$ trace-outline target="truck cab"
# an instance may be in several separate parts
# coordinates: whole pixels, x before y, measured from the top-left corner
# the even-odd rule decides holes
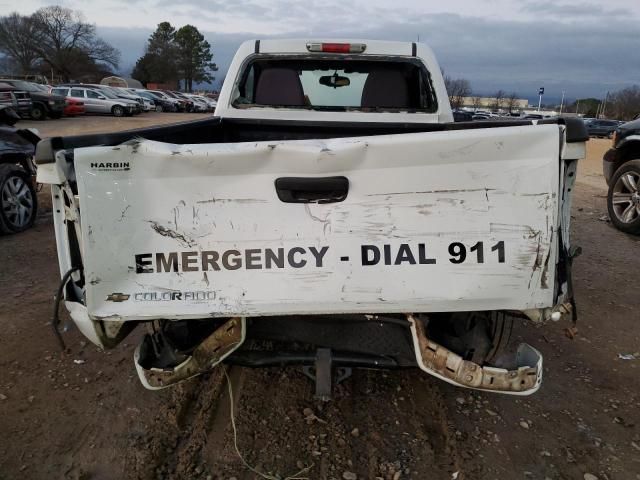
[[[314,42],[301,39],[287,40],[257,40],[243,43],[234,57],[218,100],[216,115],[222,118],[245,119],[253,118],[318,122],[372,122],[443,123],[452,122],[453,118],[441,73],[432,51],[426,45],[414,43],[358,40],[326,42]]]

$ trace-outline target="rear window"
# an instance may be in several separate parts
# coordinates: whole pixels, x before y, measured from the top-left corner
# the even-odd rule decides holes
[[[237,108],[274,107],[334,111],[390,111],[435,112],[438,107],[429,74],[422,63],[414,59],[357,60],[344,58],[290,59],[256,58],[245,67],[232,105]]]

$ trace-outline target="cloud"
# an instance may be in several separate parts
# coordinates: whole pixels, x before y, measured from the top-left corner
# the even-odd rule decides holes
[[[562,19],[504,20],[449,14],[428,14],[404,11],[401,15],[380,15],[375,6],[356,17],[338,9],[333,22],[290,22],[286,28],[271,30],[271,34],[252,31],[252,23],[242,23],[240,16],[236,21],[247,28],[231,33],[200,29],[213,47],[214,60],[220,68],[217,78],[223,78],[234,53],[243,40],[257,38],[298,37],[312,40],[341,37],[415,41],[418,37],[433,48],[441,65],[449,75],[469,79],[474,90],[480,94],[490,94],[500,89],[534,99],[540,86],[546,86],[546,100],[559,99],[563,90],[569,99],[590,96],[603,97],[607,90],[612,91],[640,82],[637,67],[640,63],[640,37],[637,33],[637,21],[632,17],[609,17],[606,22],[584,21],[566,22]],[[129,73],[135,61],[143,52],[146,41],[152,29],[98,27],[99,34],[122,51],[124,73]],[[203,15],[205,0],[187,0],[182,5],[183,10],[194,9],[190,15]],[[278,21],[288,4],[278,3],[278,7],[260,16],[267,23]],[[242,0],[232,16],[253,4],[254,0]],[[230,8],[225,7],[217,13],[207,10],[206,16],[222,18]],[[299,4],[291,2],[291,16],[302,15]],[[320,9],[316,20],[331,16],[331,12]],[[334,4],[328,2],[329,11]],[[174,22],[178,28],[183,23]],[[586,3],[571,6],[577,8]],[[342,21],[343,15],[350,18]]]
[[[560,16],[565,16],[567,20],[571,21],[577,17],[591,17],[595,18],[612,17],[620,17],[633,15],[631,11],[625,8],[605,8],[600,5],[589,3],[567,4],[563,4],[547,1],[532,1],[522,4],[521,11],[541,16],[551,16],[555,17]]]

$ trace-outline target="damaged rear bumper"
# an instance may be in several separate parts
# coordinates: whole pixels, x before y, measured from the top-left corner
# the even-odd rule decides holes
[[[535,349],[527,344],[521,344],[518,349],[514,364],[510,369],[481,366],[476,363],[466,360],[455,353],[428,339],[423,324],[411,315],[407,315],[413,339],[417,363],[420,369],[438,378],[456,386],[499,393],[518,395],[529,395],[535,393],[540,387],[542,380],[542,355]]]
[[[145,388],[152,390],[162,389],[206,372],[221,362],[244,342],[246,334],[246,322],[244,317],[233,317],[224,323],[200,343],[186,359],[176,366],[168,368],[159,368],[151,366],[154,360],[155,353],[150,336],[147,335],[136,349],[134,355],[135,366],[140,379]]]
[[[507,369],[481,365],[464,359],[457,354],[428,338],[423,323],[410,314],[407,318],[413,344],[417,366],[422,370],[442,380],[460,387],[516,395],[530,395],[539,389],[542,379],[542,356],[537,350],[526,344],[521,344],[511,365]],[[211,369],[220,363],[242,345],[246,337],[246,320],[243,316],[229,319],[207,337],[187,356],[178,365],[162,368],[157,368],[159,357],[150,336],[146,336],[136,350],[134,356],[136,368],[142,383],[147,389],[155,390],[164,388],[201,374]],[[384,368],[384,365],[373,364],[372,368]],[[340,362],[336,356],[333,364],[337,366]]]

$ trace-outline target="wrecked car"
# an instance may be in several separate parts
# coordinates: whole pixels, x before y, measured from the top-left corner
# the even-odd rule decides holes
[[[46,139],[37,147],[38,181],[51,185],[61,280],[57,301],[63,302],[79,330],[98,346],[111,349],[136,327],[147,326],[148,332],[134,353],[134,363],[145,388],[163,388],[207,371],[221,363],[253,367],[299,365],[316,381],[316,395],[326,399],[333,383],[354,368],[416,368],[457,386],[524,396],[538,390],[542,379],[542,355],[528,344],[511,345],[511,332],[527,319],[539,322],[576,315],[571,280],[570,206],[577,163],[585,154],[586,130],[580,120],[563,119],[454,122],[439,65],[430,49],[423,44],[379,41],[317,42],[295,40],[246,41],[233,58],[213,118],[125,132]]]
[[[38,208],[36,188],[36,168],[33,161],[36,145],[40,138],[35,132],[29,129],[21,129],[14,126],[21,118],[12,107],[0,104],[0,235],[18,233],[29,229],[34,223],[36,219]]]

